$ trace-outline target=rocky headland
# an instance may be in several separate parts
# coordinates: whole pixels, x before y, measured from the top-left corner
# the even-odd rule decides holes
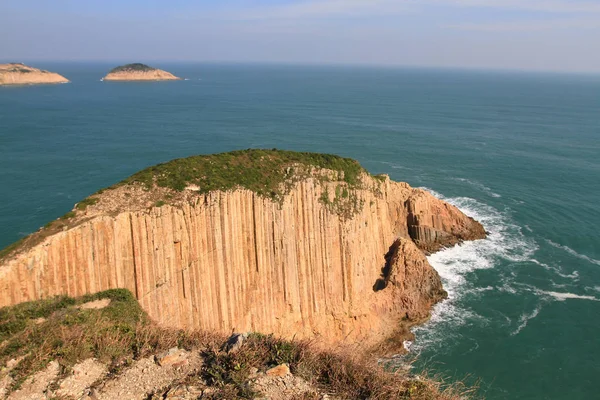
[[[102,79],[106,81],[151,81],[174,80],[179,80],[181,79],[166,71],[151,67],[147,65],[139,63],[134,63],[132,64],[128,64],[114,68]]]
[[[424,190],[391,180],[386,175],[372,176],[354,160],[329,155],[268,150],[249,150],[175,160],[151,167],[78,203],[72,211],[0,253],[0,307],[61,295],[80,296],[115,288],[129,289],[150,317],[160,325],[223,333],[240,332],[263,332],[285,338],[317,338],[324,343],[357,343],[370,348],[395,337],[400,343],[411,325],[427,319],[434,304],[447,296],[437,275],[424,254],[465,240],[482,239],[486,234],[481,224]]]
[[[62,76],[56,73],[31,67],[21,63],[9,63],[5,64],[0,64],[0,85],[21,85],[42,84],[65,83],[69,82],[69,80]]]

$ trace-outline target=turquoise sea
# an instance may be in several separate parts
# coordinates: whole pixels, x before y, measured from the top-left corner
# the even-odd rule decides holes
[[[253,147],[328,152],[356,158],[373,173],[388,173],[392,178],[434,191],[483,223],[490,234],[487,240],[468,243],[429,257],[442,276],[451,298],[437,307],[431,321],[417,330],[417,338],[410,350],[419,357],[414,370],[425,369],[458,379],[480,380],[481,394],[489,399],[600,399],[600,233],[600,76],[411,69],[205,64],[157,65],[189,80],[173,82],[133,83],[99,82],[113,64],[31,64],[63,74],[73,82],[61,85],[0,88],[0,248],[70,210],[74,202],[149,165],[179,157]]]

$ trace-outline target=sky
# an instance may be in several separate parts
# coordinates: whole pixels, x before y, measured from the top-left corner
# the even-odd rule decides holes
[[[410,66],[557,71],[566,72],[600,72],[600,0],[100,0],[0,0],[0,61],[108,61],[141,62],[164,61],[289,63],[310,64],[366,64],[390,66]]]

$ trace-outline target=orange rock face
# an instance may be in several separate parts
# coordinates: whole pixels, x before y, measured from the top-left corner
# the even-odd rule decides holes
[[[168,72],[159,69],[155,69],[151,71],[125,71],[110,73],[105,76],[102,80],[109,81],[151,81],[174,80],[179,80],[181,79]]]
[[[214,330],[226,333],[256,331],[297,338],[319,337],[326,341],[355,341],[374,342],[394,333],[402,321],[418,321],[428,316],[432,305],[445,297],[439,277],[410,235],[426,250],[468,239],[484,238],[485,233],[481,225],[425,191],[386,179],[382,181],[364,176],[362,188],[350,193],[355,208],[352,214],[341,217],[323,197],[335,192],[336,182],[323,182],[311,177],[295,183],[280,205],[246,189],[195,195],[185,202],[160,207],[128,206],[115,201],[118,191],[130,190],[126,187],[104,191],[97,204],[89,206],[77,225],[44,238],[41,242],[0,261],[0,306],[62,294],[77,296],[113,288],[130,288],[152,319],[169,326]]]
[[[8,64],[0,64],[0,85],[19,85],[38,84],[61,83],[65,83],[69,82],[66,78],[56,73],[51,72],[30,67],[20,63],[10,63]]]

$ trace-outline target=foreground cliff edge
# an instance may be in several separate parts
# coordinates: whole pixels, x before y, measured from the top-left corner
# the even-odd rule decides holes
[[[228,336],[205,332],[193,332],[160,326],[148,318],[131,293],[123,288],[77,298],[59,297],[0,308],[0,399],[19,400],[44,399],[130,400],[159,399],[183,400],[212,399],[315,400],[372,399],[465,400],[475,393],[475,389],[459,382],[449,384],[402,372],[389,373],[371,357],[359,358],[355,352],[318,349],[309,341],[286,340],[256,333]]]
[[[427,319],[432,306],[446,296],[436,271],[429,264],[423,251],[429,252],[467,240],[485,238],[485,231],[478,222],[423,190],[390,180],[387,176],[372,176],[353,160],[330,155],[266,150],[249,150],[175,160],[151,167],[78,203],[71,212],[0,253],[0,307],[58,295],[80,296],[113,288],[128,288],[151,318],[161,325],[227,333],[234,331],[272,333],[283,338],[319,338],[325,342],[358,341],[369,347],[406,331],[406,326]]]
[[[62,76],[56,73],[31,67],[21,63],[10,63],[6,64],[0,64],[0,85],[21,85],[40,84],[63,83],[69,82],[69,80]]]
[[[153,81],[174,80],[178,80],[182,79],[166,71],[151,67],[147,65],[139,63],[133,63],[119,66],[111,70],[102,80],[107,81]]]

